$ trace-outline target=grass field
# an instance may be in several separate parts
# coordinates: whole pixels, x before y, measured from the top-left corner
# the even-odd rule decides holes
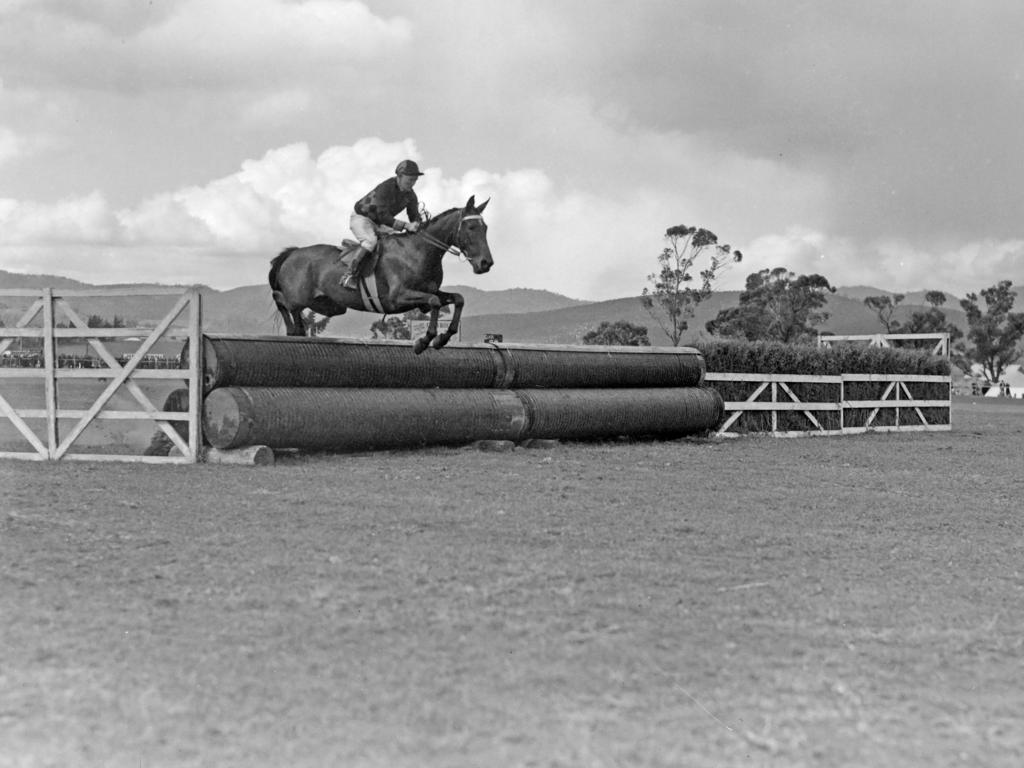
[[[1024,402],[956,399],[952,432],[866,435],[854,437],[586,444],[500,454],[458,449],[282,459],[273,467],[0,463],[0,767],[16,766],[1021,766],[1024,762],[1024,521],[1021,490]]]

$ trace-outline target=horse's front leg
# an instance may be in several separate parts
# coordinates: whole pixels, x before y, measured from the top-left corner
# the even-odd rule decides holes
[[[446,345],[454,335],[458,332],[460,320],[464,303],[464,297],[459,293],[439,292],[438,296],[441,306],[450,305],[454,306],[452,316],[446,331],[437,335],[431,345],[436,349],[440,349]]]
[[[424,336],[414,341],[413,348],[416,354],[422,353],[437,335],[437,324],[439,311],[442,304],[441,299],[433,293],[408,289],[402,289],[394,292],[389,296],[388,308],[390,312],[403,311],[413,308],[419,308],[422,312],[430,314],[427,331]]]
[[[431,342],[437,335],[437,326],[440,304],[430,306],[428,326],[424,335],[414,340],[413,350],[416,355],[420,354],[429,346]]]

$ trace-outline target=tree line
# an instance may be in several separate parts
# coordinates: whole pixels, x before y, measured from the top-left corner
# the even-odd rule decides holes
[[[942,308],[948,299],[942,291],[926,291],[927,309],[914,311],[902,322],[895,320],[896,307],[906,298],[903,294],[869,296],[862,301],[875,313],[885,333],[949,333],[951,359],[965,371],[979,363],[989,381],[998,382],[1009,365],[1022,357],[1021,341],[1024,336],[1024,313],[1013,311],[1016,295],[1009,280],[1004,280],[977,293],[970,293],[958,303],[966,315],[967,333],[948,320]],[[829,296],[837,290],[820,274],[799,275],[781,266],[749,274],[737,306],[721,309],[703,330],[715,337],[790,343],[813,343],[830,314],[825,310]],[[678,225],[665,230],[667,244],[658,257],[659,270],[648,276],[649,288],[645,288],[639,301],[676,347],[680,344],[699,305],[712,295],[714,286],[725,270],[742,259],[742,253],[718,242],[718,237],[707,229]],[[606,321],[582,337],[586,344],[650,345],[647,328],[627,321]]]
[[[116,314],[111,321],[97,314],[90,314],[86,321],[87,328],[123,328],[128,327],[126,319]],[[74,327],[71,321],[57,321],[53,327],[60,328],[70,328]],[[5,327],[4,321],[0,317],[0,327]]]

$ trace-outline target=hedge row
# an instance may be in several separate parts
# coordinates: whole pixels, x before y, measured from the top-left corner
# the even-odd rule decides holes
[[[920,351],[847,345],[832,348],[765,342],[715,341],[695,344],[704,356],[707,371],[726,373],[763,373],[819,375],[861,374],[950,375],[950,367],[947,360]],[[838,403],[842,397],[840,384],[810,383],[789,383],[788,387],[800,401],[811,403]],[[847,382],[844,394],[847,401],[880,400],[889,386],[889,382]],[[945,382],[916,382],[905,385],[914,399],[929,400],[946,400],[949,396],[949,384]],[[712,383],[726,401],[746,401],[760,384],[754,382],[717,381]],[[729,430],[739,432],[771,431],[771,412],[744,412]],[[818,429],[802,411],[778,412],[777,427],[780,431],[810,431]],[[839,412],[808,409],[825,430],[840,428]],[[873,409],[845,409],[844,427],[864,426]],[[921,412],[928,424],[949,424],[949,410],[941,408],[922,408]],[[893,426],[896,422],[896,407],[881,409],[872,421],[872,426]],[[901,408],[900,424],[904,426],[923,423],[914,409]],[[772,393],[769,386],[756,400],[769,402]],[[788,395],[779,393],[780,399],[790,400]]]
[[[717,372],[801,374],[818,375],[863,374],[950,375],[950,367],[947,360],[927,353],[912,350],[849,345],[823,347],[766,342],[712,341],[695,344],[704,357],[707,370]]]

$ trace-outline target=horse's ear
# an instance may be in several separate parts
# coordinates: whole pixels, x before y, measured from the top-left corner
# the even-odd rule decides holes
[[[475,195],[471,195],[465,207],[464,212],[471,212],[475,210]]]
[[[487,206],[489,202],[490,198],[488,198],[485,202],[475,209],[477,214],[481,214]]]

